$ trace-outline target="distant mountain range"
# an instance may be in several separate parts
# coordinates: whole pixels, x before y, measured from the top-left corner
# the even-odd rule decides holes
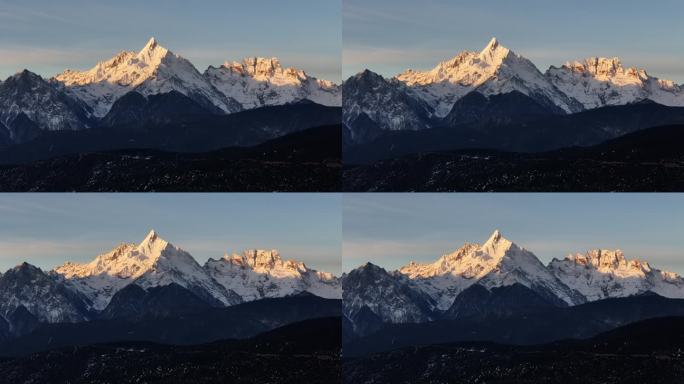
[[[187,252],[167,242],[151,231],[140,244],[123,244],[85,264],[67,263],[47,273],[38,268],[26,263],[9,270],[0,276],[0,338],[11,339],[19,337],[47,324],[69,324],[118,319],[174,318],[182,314],[219,309],[257,300],[279,298],[301,295],[331,299],[341,299],[341,287],[337,278],[331,274],[311,269],[301,262],[282,259],[276,250],[248,250],[241,254],[227,255],[217,260],[212,259],[202,266]],[[234,337],[241,336],[237,327]],[[336,316],[328,310],[326,316]],[[85,325],[78,325],[77,329],[84,329]]]
[[[390,324],[424,324],[430,329],[441,321],[467,322],[464,329],[480,326],[489,329],[502,318],[522,316],[529,319],[531,311],[539,314],[537,321],[541,324],[562,313],[576,311],[578,320],[586,313],[580,308],[614,308],[607,304],[598,304],[602,301],[642,297],[641,301],[625,301],[627,307],[631,308],[629,317],[621,317],[617,311],[615,324],[638,320],[649,315],[684,315],[684,278],[674,273],[660,270],[643,261],[626,259],[620,250],[593,250],[583,254],[571,255],[561,260],[555,259],[545,266],[533,253],[504,238],[499,231],[495,231],[483,245],[467,243],[454,252],[441,257],[433,263],[423,264],[412,262],[396,271],[390,272],[369,263],[342,276],[344,315],[347,329],[353,338],[376,334],[374,343],[381,346],[382,332],[393,332]],[[461,331],[443,335],[448,340],[466,337]],[[422,342],[418,330],[405,333],[415,342]],[[662,310],[660,313],[638,308],[643,303]],[[602,331],[607,329],[584,324],[589,327],[582,332]],[[473,330],[467,340],[477,340],[480,331]],[[537,341],[546,333],[540,331],[538,336],[533,332],[527,335]],[[520,343],[528,336],[520,335]]]
[[[134,104],[140,104],[150,97],[176,92],[188,98],[200,109],[219,115],[265,106],[282,105],[307,101],[329,106],[341,106],[341,90],[332,82],[311,77],[302,70],[282,67],[276,58],[247,58],[241,63],[226,63],[218,68],[210,67],[202,74],[186,59],[159,45],[152,37],[140,52],[121,52],[111,59],[99,63],[90,70],[82,72],[68,70],[48,80],[25,70],[0,83],[0,145],[26,142],[42,131],[82,130],[102,125],[111,125],[112,116],[108,116],[117,102],[132,92],[139,95]],[[135,116],[136,111],[126,112],[129,117]],[[121,109],[115,114],[122,115]]]
[[[618,58],[590,58],[580,62],[569,62],[558,68],[553,66],[543,73],[529,60],[504,47],[494,37],[481,52],[466,51],[426,72],[410,70],[388,79],[367,70],[348,79],[342,84],[343,92],[344,123],[348,130],[349,143],[367,142],[387,131],[420,130],[464,123],[478,111],[464,109],[458,102],[469,95],[479,94],[478,98],[490,104],[489,109],[502,104],[509,110],[500,117],[518,121],[515,115],[523,115],[525,121],[540,115],[567,115],[601,107],[632,104],[645,100],[672,107],[684,107],[684,88],[671,81],[656,78],[637,68],[624,68]],[[499,96],[517,92],[524,96],[513,100],[495,100]],[[452,142],[454,148],[462,143]]]

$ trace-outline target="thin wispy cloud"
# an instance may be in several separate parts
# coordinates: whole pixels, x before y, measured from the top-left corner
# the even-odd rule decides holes
[[[627,258],[645,260],[658,268],[684,274],[684,242],[679,235],[684,228],[684,198],[677,195],[632,194],[628,195],[580,194],[363,194],[344,196],[343,270],[347,271],[369,261],[390,269],[395,269],[411,261],[430,262],[461,247],[465,242],[482,244],[495,229],[500,229],[505,237],[532,252],[545,264],[556,258],[562,259],[569,254],[584,253],[592,249],[623,249]]]
[[[51,269],[67,261],[86,262],[122,243],[139,244],[151,229],[155,229],[160,237],[189,252],[201,264],[210,258],[219,259],[226,253],[241,252],[245,249],[279,249],[284,258],[300,260],[313,268],[339,274],[341,267],[341,215],[338,195],[332,194],[318,195],[204,194],[191,193],[163,195],[137,194],[32,194],[0,195],[0,271],[25,261],[45,269]]]
[[[430,245],[416,241],[386,240],[355,239],[343,242],[343,269],[347,271],[369,262],[382,266],[388,269],[395,269],[411,261],[422,260],[432,251],[435,260],[443,253],[439,253],[439,249],[443,249],[438,246]],[[445,253],[448,251],[440,251]]]
[[[39,23],[47,21],[52,22],[56,22],[66,24],[73,24],[73,20],[54,13],[47,12],[25,6],[24,4],[18,4],[5,1],[0,2],[0,22],[6,25],[6,24],[11,22],[34,23]]]
[[[333,1],[297,0],[297,6],[278,0],[264,0],[257,3],[241,2],[237,8],[234,2],[219,0],[204,0],[201,5],[178,0],[151,0],[147,1],[119,0],[115,2],[98,0],[64,0],[57,2],[45,0],[26,1],[0,1],[0,78],[5,78],[25,68],[49,78],[67,68],[82,70],[92,68],[97,62],[109,59],[121,50],[137,51],[142,48],[149,37],[154,36],[168,49],[187,58],[201,70],[211,65],[217,66],[228,60],[240,60],[246,56],[276,56],[318,77],[340,82],[341,78],[340,52],[341,48],[341,3]]]
[[[684,25],[679,20],[684,8],[684,3],[674,0],[664,0],[658,3],[658,17],[643,18],[642,4],[634,0],[627,0],[617,7],[608,2],[598,3],[588,0],[579,0],[570,6],[548,1],[522,0],[513,2],[493,1],[446,1],[434,0],[417,3],[400,0],[376,0],[371,2],[359,0],[346,0],[343,7],[344,29],[344,63],[343,72],[345,78],[367,67],[389,78],[406,68],[427,69],[461,51],[481,49],[492,36],[496,36],[505,46],[530,59],[544,72],[549,66],[593,56],[607,57],[619,56],[630,66],[644,67],[651,74],[684,84],[684,70],[680,63],[684,62],[684,40],[678,38],[684,31]],[[639,33],[634,33],[634,25],[639,25]]]

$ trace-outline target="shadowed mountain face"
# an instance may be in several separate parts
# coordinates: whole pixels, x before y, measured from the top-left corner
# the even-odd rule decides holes
[[[131,284],[127,286],[115,294],[108,305],[98,317],[102,319],[123,319],[135,321],[147,318],[161,318],[209,310],[211,306],[190,291],[176,284],[151,288],[146,291],[138,285]]]
[[[488,98],[478,92],[471,92],[456,102],[449,113],[442,121],[442,125],[449,126],[454,126],[468,124],[476,124],[481,126],[514,123],[522,123],[556,115],[563,115],[562,111],[548,108],[517,90],[509,93],[493,95]]]
[[[18,330],[22,331],[31,326],[37,319],[43,322],[56,322],[73,323],[87,320],[91,315],[87,305],[88,300],[77,292],[70,290],[63,284],[55,280],[39,268],[26,263],[22,263],[0,275],[0,314],[9,324],[9,331]],[[26,316],[28,311],[33,316]]]
[[[147,126],[165,124],[182,121],[190,121],[216,114],[213,110],[207,109],[188,97],[176,91],[163,94],[152,95],[146,97],[136,92],[130,92],[116,101],[106,116],[99,122],[99,126],[110,127],[123,126],[143,128]]]
[[[506,316],[553,308],[556,304],[544,298],[534,291],[520,284],[515,284],[508,286],[494,288],[490,291],[480,285],[476,284],[468,288],[458,295],[447,311],[443,314],[443,318],[450,319],[473,317],[494,316]]]
[[[61,130],[77,130],[86,129],[94,125],[94,121],[89,117],[89,107],[79,100],[70,96],[62,89],[55,86],[41,77],[25,69],[0,83],[0,121],[9,131],[12,143],[22,142],[36,134],[35,129],[48,131]]]
[[[4,124],[0,123],[0,149],[1,149],[11,144],[11,140],[10,133],[8,129]]]

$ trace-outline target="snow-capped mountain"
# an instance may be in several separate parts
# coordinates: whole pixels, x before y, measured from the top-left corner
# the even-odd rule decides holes
[[[440,63],[430,71],[424,72],[409,70],[395,77],[407,85],[415,95],[434,107],[436,117],[444,117],[459,98],[474,90],[486,96],[517,91],[531,97],[547,107],[557,107],[568,113],[578,112],[583,109],[581,105],[557,89],[537,68],[531,61],[500,45],[494,37],[481,52],[462,52],[452,59]]]
[[[267,298],[283,297],[304,292],[327,298],[341,298],[340,281],[330,273],[310,269],[304,263],[293,260],[283,260],[277,251],[249,250],[240,255],[227,256],[218,260],[211,259],[202,266],[187,252],[162,239],[153,229],[140,244],[123,244],[85,264],[67,263],[53,270],[53,275],[62,280],[71,288],[89,299],[94,310],[101,311],[106,308],[115,294],[132,283],[146,289],[175,284],[190,291],[205,301],[216,306],[230,306],[241,302]]]
[[[88,320],[85,298],[70,290],[63,284],[55,280],[38,268],[27,263],[23,263],[0,276],[0,318],[4,318],[12,325],[12,318],[16,312],[26,310],[38,320],[44,322],[76,322]]]
[[[431,320],[490,313],[506,314],[520,310],[572,306],[603,299],[626,297],[651,293],[670,298],[684,298],[684,279],[676,274],[654,268],[644,261],[626,259],[621,251],[594,250],[584,254],[571,255],[562,260],[555,259],[546,266],[532,253],[505,239],[497,229],[483,245],[469,243],[431,263],[420,264],[412,262],[396,271],[390,272],[369,263],[342,276],[344,314],[357,333],[388,323],[422,322]]]
[[[129,284],[136,284],[146,289],[151,287],[164,286],[175,283],[191,291],[201,298],[217,305],[232,305],[243,301],[236,293],[224,287],[211,278],[190,254],[160,238],[155,231],[151,231],[139,245],[123,244],[85,264],[66,263],[53,271],[61,276],[75,289],[91,300],[93,308],[98,311],[105,308],[115,293]]]
[[[99,63],[90,70],[82,72],[67,70],[53,79],[65,86],[68,91],[91,107],[96,117],[103,117],[118,98],[133,90],[144,95],[167,93],[174,90],[186,95],[205,107],[217,108],[226,113],[236,112],[242,109],[239,103],[216,90],[194,66],[191,62],[159,45],[152,37],[140,52],[121,52],[111,59]]]
[[[18,266],[0,275],[0,336],[15,335],[31,329],[39,323],[78,322],[99,318],[113,318],[119,316],[141,316],[146,313],[166,314],[179,313],[206,308],[228,306],[264,298],[279,298],[307,292],[323,298],[342,298],[341,282],[332,274],[311,269],[303,263],[292,260],[282,260],[277,251],[250,250],[241,255],[227,256],[220,260],[209,260],[203,267],[187,252],[162,239],[153,229],[140,244],[123,244],[85,264],[67,263],[47,273],[26,263]],[[135,306],[150,300],[157,300],[145,310]]]
[[[626,297],[645,293],[650,291],[666,297],[675,298],[684,298],[684,278],[672,272],[664,271],[651,267],[648,262],[637,260],[627,260],[621,250],[593,250],[583,254],[568,255],[564,260],[555,259],[548,265],[549,270],[567,286],[585,296],[588,301],[592,301],[614,297]]]
[[[201,74],[190,61],[162,46],[152,37],[139,52],[123,51],[85,71],[66,70],[47,81],[37,75],[25,70],[0,83],[0,145],[4,146],[31,140],[43,130],[78,130],[106,124],[105,118],[117,101],[130,94],[141,95],[145,97],[178,93],[188,98],[201,107],[203,114],[229,114],[257,107],[289,104],[307,101],[329,106],[338,106],[342,104],[340,87],[329,81],[315,78],[299,69],[282,67],[277,59],[249,58],[240,63],[227,62],[219,68],[211,67]],[[181,108],[175,114],[195,115],[193,110],[186,111]],[[139,111],[133,111],[126,116],[134,116]],[[172,105],[165,108],[173,108],[178,106]]]
[[[433,298],[439,310],[445,310],[451,306],[457,296],[464,290],[475,283],[489,289],[496,287],[509,286],[517,283],[530,288],[549,301],[567,305],[575,305],[584,302],[584,298],[570,289],[547,269],[534,254],[506,239],[496,230],[483,245],[468,243],[454,252],[443,256],[433,263],[423,264],[412,262],[397,271],[408,277],[414,286]]]
[[[623,105],[649,99],[663,105],[674,106],[684,106],[684,88],[668,80],[662,80],[651,76],[643,69],[639,69],[634,67],[624,68],[619,58],[607,58],[594,57],[581,61],[568,62],[559,68],[553,66],[546,71],[546,77],[560,90],[568,96],[580,102],[587,110],[608,105]]]
[[[358,318],[362,316],[368,316],[369,312],[377,316],[378,320],[385,323],[407,323],[428,321],[432,319],[431,309],[434,305],[431,298],[422,292],[411,287],[408,279],[400,274],[388,272],[384,269],[373,264],[368,263],[351,271],[342,277],[343,301],[343,313],[354,325],[367,320]]]
[[[339,87],[330,81],[317,79],[308,75],[302,70],[294,68],[283,68],[277,58],[263,58],[253,57],[246,58],[241,62],[227,62],[217,68],[210,66],[204,73],[204,77],[217,89],[228,97],[236,100],[246,109],[272,105],[282,105],[304,100],[309,100],[322,105],[341,106],[341,91]]]
[[[32,129],[20,121],[26,118],[35,123],[35,129],[56,130],[78,130],[88,128],[91,123],[87,117],[88,113],[87,108],[84,104],[54,87],[41,77],[27,70],[25,70],[10,77],[0,84],[0,123],[8,129],[11,140],[15,142],[27,134],[26,129]]]
[[[247,250],[240,254],[226,255],[218,260],[211,259],[203,266],[207,273],[220,284],[228,290],[236,292],[245,302],[265,298],[287,296],[303,292],[308,292],[324,298],[342,298],[340,281],[330,273],[317,271],[309,268],[303,263],[293,260],[283,260],[277,250]]]
[[[439,63],[433,69],[426,71],[408,70],[388,80],[368,70],[351,77],[343,85],[343,119],[350,132],[352,142],[361,143],[370,141],[386,130],[418,130],[435,127],[445,127],[474,122],[460,119],[464,114],[457,105],[466,95],[481,94],[489,102],[495,97],[517,93],[522,97],[516,97],[531,106],[529,98],[542,113],[537,115],[572,114],[603,106],[632,104],[647,99],[668,106],[684,106],[684,87],[680,85],[648,75],[644,69],[624,68],[619,59],[590,58],[581,62],[567,63],[559,68],[551,67],[544,74],[529,60],[501,45],[495,37],[481,52],[463,51],[453,58]],[[486,127],[488,123],[476,116],[475,123],[481,123]],[[370,127],[377,131],[370,135],[366,134]],[[508,122],[516,118],[499,119]]]

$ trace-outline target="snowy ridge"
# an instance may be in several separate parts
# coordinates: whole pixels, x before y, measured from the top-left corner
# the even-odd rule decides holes
[[[567,306],[583,303],[584,299],[572,291],[556,277],[550,273],[534,254],[508,240],[507,241],[497,229],[482,246],[468,243],[454,252],[443,256],[434,263],[422,264],[412,262],[397,271],[411,279],[413,285],[433,298],[437,304],[437,309],[446,310],[451,305],[458,294],[473,284],[479,284],[489,289],[496,287],[512,285],[518,283],[528,287],[547,297],[561,299]]]
[[[94,309],[99,310],[104,309],[113,295],[134,280],[135,276],[140,274],[149,266],[145,266],[147,260],[137,259],[127,260],[124,255],[132,253],[136,249],[136,244],[121,244],[111,251],[96,257],[92,262],[85,264],[77,264],[68,262],[54,269],[53,273],[63,277],[72,288],[80,292],[90,300]]]
[[[570,97],[579,101],[586,109],[590,109],[608,105],[622,105],[639,101],[649,99],[661,104],[672,106],[684,106],[684,89],[670,80],[661,80],[647,74],[645,70],[634,67],[624,68],[619,58],[605,58],[593,57],[582,61],[569,62],[558,68],[552,67],[547,70],[546,77],[558,88]]]
[[[564,260],[553,259],[549,266],[549,270],[568,286],[584,295],[588,301],[592,301],[614,297],[623,297],[641,294],[651,291],[665,297],[678,298],[684,298],[684,279],[675,273],[661,270],[651,267],[649,263],[644,261],[626,259],[621,250],[593,250],[583,254],[568,255]]]
[[[210,83],[225,95],[238,101],[244,108],[248,109],[271,105],[281,105],[304,100],[309,100],[323,105],[334,106],[341,106],[341,92],[338,86],[328,80],[320,80],[308,75],[302,70],[291,68],[283,68],[277,58],[264,58],[253,57],[245,59],[241,62],[227,62],[218,68],[210,67],[203,73]]]
[[[277,250],[246,250],[241,254],[225,255],[222,259],[216,260],[211,259],[205,264],[204,268],[216,281],[227,289],[238,293],[245,301],[249,301],[264,298],[287,296],[303,292],[308,292],[324,298],[341,298],[341,287],[338,279],[330,273],[317,271],[309,268],[303,263],[293,260],[283,260]]]

